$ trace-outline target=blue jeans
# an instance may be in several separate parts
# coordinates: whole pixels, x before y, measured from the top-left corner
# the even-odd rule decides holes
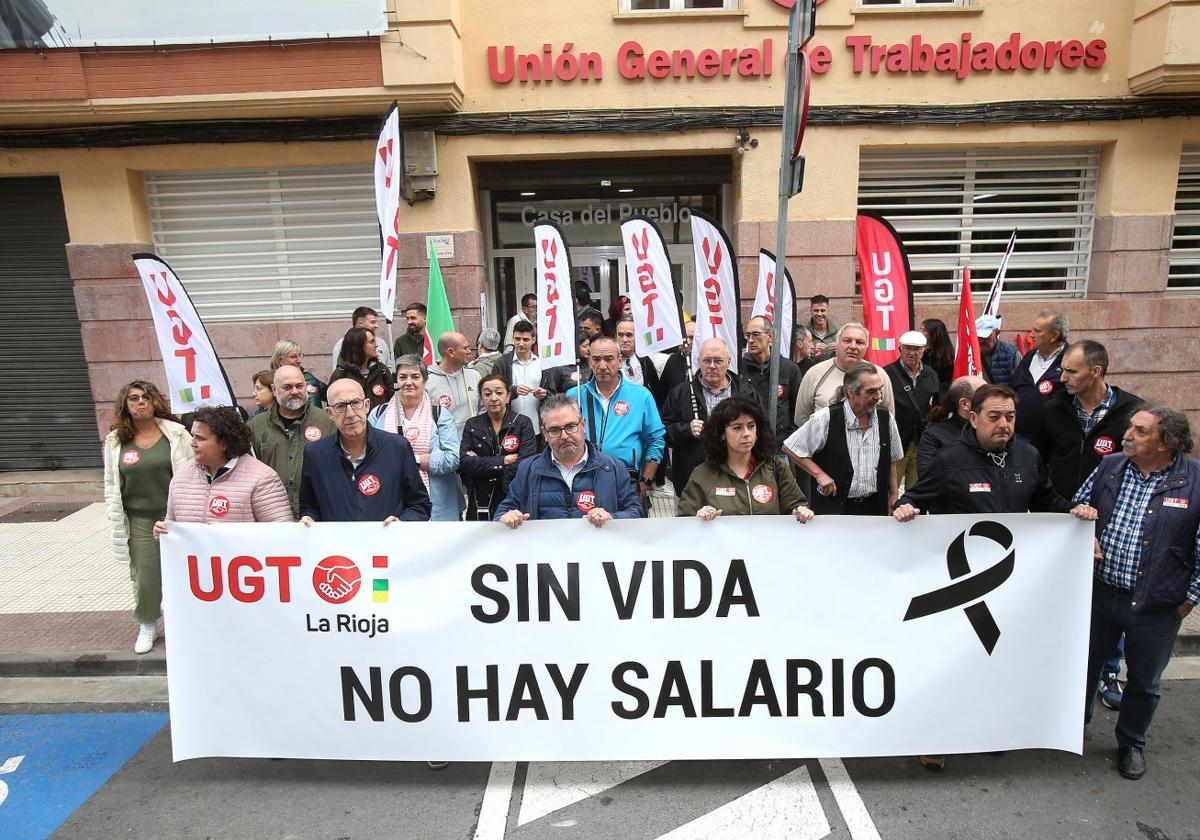
[[[1145,748],[1146,736],[1161,694],[1161,676],[1169,660],[1182,619],[1176,607],[1162,607],[1136,612],[1131,608],[1131,592],[1116,589],[1095,578],[1093,585],[1085,722],[1090,722],[1100,674],[1121,635],[1125,634],[1125,657],[1128,675],[1116,726],[1116,738],[1119,746]]]

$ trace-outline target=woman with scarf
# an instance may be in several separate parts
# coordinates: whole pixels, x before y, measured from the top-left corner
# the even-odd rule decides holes
[[[536,434],[529,418],[509,408],[510,394],[505,376],[494,371],[479,382],[480,402],[486,412],[469,418],[464,426],[460,448],[459,471],[467,490],[466,518],[470,520],[491,521],[494,510],[505,497],[509,484],[516,474],[519,461],[537,454]]]
[[[421,477],[429,493],[432,505],[431,521],[459,521],[462,511],[462,493],[457,474],[459,463],[459,437],[452,413],[431,401],[425,387],[428,380],[428,369],[422,360],[414,355],[404,355],[397,360],[396,373],[397,387],[393,398],[373,410],[369,418],[371,427],[403,435],[411,445],[419,467]]]

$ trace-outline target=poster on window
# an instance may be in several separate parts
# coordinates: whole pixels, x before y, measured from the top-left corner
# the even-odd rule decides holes
[[[139,0],[6,0],[0,3],[0,48],[18,49],[226,43],[379,36],[386,31],[385,4],[380,0],[341,0],[335,4],[313,0],[209,0],[203,3],[146,2]]]

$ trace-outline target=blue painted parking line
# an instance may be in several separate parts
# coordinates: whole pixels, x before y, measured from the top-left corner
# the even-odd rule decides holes
[[[7,840],[41,840],[52,833],[168,722],[169,715],[157,712],[21,715],[0,715],[0,836]]]

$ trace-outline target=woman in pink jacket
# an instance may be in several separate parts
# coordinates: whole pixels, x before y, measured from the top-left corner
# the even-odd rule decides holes
[[[203,407],[196,412],[191,431],[194,461],[176,471],[171,481],[165,519],[155,524],[154,534],[166,534],[170,522],[202,523],[241,522],[294,522],[286,490],[275,471],[251,456],[251,433],[235,410],[225,407]]]

